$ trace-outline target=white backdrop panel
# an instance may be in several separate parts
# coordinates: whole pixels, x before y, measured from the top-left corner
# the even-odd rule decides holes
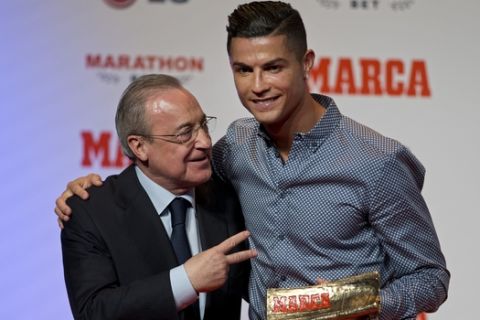
[[[121,171],[114,164],[116,146],[113,118],[119,95],[133,77],[146,73],[163,72],[178,76],[197,97],[207,113],[221,118],[213,136],[216,141],[232,120],[247,115],[236,95],[226,53],[226,16],[242,1],[158,0],[138,0],[126,9],[113,8],[104,1],[17,1],[0,4],[0,95],[1,99],[0,142],[4,154],[0,171],[3,182],[0,199],[4,205],[0,227],[0,285],[4,292],[0,297],[0,319],[71,319],[63,278],[59,233],[53,213],[54,200],[72,178],[93,171],[105,176]],[[480,114],[474,100],[480,89],[477,76],[480,72],[478,34],[480,5],[479,1],[413,0],[297,0],[291,2],[304,16],[310,46],[317,54],[316,67],[319,71],[322,59],[332,61],[326,72],[330,91],[338,80],[337,73],[353,68],[353,79],[343,79],[343,89],[355,87],[357,91],[363,86],[361,60],[371,60],[380,67],[378,82],[382,89],[381,95],[338,92],[330,92],[344,113],[409,146],[427,168],[424,195],[429,205],[452,276],[449,300],[430,319],[474,319],[477,281],[475,267],[480,263],[475,245],[479,243],[477,199],[479,195],[480,130],[477,124]],[[415,96],[387,94],[387,72],[391,60],[404,68],[404,72],[394,74],[396,84],[401,82],[408,86],[414,60],[421,62]],[[91,165],[81,165],[87,150],[81,132],[86,132],[96,143],[102,133],[112,136],[102,147],[111,163],[102,167],[101,157],[89,152]],[[323,82],[311,76],[311,90],[319,92]],[[417,94],[426,84],[430,90],[426,97]]]

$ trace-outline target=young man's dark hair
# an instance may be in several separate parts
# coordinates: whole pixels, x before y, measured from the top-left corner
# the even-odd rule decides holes
[[[287,44],[289,48],[295,52],[297,59],[301,60],[307,49],[306,31],[301,17],[298,11],[292,8],[290,4],[277,1],[265,1],[263,2],[252,2],[239,5],[228,17],[228,24],[226,29],[228,33],[227,46],[228,53],[230,54],[230,46],[232,38],[237,37],[249,38],[266,36],[285,35],[287,39]]]

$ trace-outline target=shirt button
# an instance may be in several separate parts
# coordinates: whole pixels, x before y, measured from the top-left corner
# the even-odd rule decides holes
[[[282,234],[278,236],[278,239],[283,241],[285,239],[285,235]]]
[[[283,275],[280,277],[281,281],[286,281],[287,277],[284,275]]]
[[[285,192],[281,192],[280,194],[280,198],[283,199],[287,196],[286,195]]]
[[[303,139],[303,135],[301,134],[296,134],[294,138],[294,140],[302,140]]]

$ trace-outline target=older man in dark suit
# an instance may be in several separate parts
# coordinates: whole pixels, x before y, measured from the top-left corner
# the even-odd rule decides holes
[[[245,250],[244,240],[250,235],[244,228],[242,215],[234,192],[211,177],[210,156],[212,146],[208,128],[215,119],[204,114],[196,99],[175,78],[164,75],[147,75],[137,79],[126,89],[119,103],[116,116],[116,127],[125,154],[132,159],[133,164],[119,175],[108,177],[101,187],[93,187],[88,190],[90,197],[86,201],[74,196],[68,202],[74,213],[61,232],[66,285],[73,314],[76,319],[177,319],[190,320],[239,319],[241,299],[248,279],[248,260],[256,255],[255,250]]]

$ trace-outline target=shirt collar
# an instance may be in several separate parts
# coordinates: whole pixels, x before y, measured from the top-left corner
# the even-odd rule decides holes
[[[296,133],[294,140],[302,140],[308,143],[308,147],[313,151],[316,151],[324,140],[332,133],[339,124],[342,115],[341,114],[334,100],[328,96],[317,94],[312,94],[314,100],[326,108],[326,112],[310,131],[305,133]],[[258,135],[264,139],[269,146],[274,144],[262,125],[257,122]]]
[[[156,183],[144,174],[141,169],[137,166],[135,166],[135,170],[140,183],[146,192],[153,204],[158,214],[161,215],[165,214],[168,206],[173,199],[178,196],[170,192],[161,186]],[[185,199],[195,208],[194,193],[193,189],[187,193],[180,196]]]

